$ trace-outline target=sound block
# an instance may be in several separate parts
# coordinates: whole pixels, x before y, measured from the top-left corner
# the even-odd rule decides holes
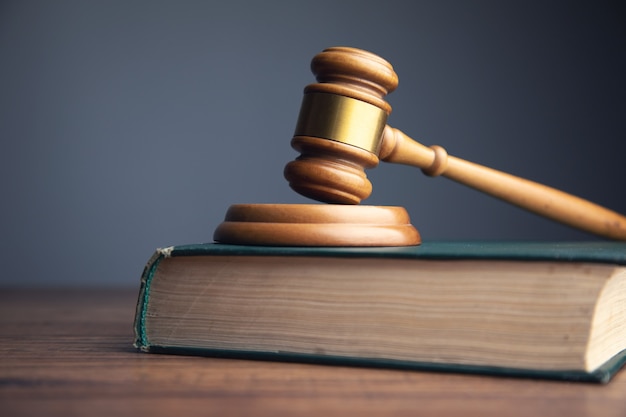
[[[214,237],[215,242],[230,244],[268,246],[311,246],[325,247],[351,246],[356,247],[407,246],[418,245],[422,242],[419,233],[412,225],[408,214],[403,207],[354,205],[310,204],[237,204],[229,207],[224,220],[215,230]]]

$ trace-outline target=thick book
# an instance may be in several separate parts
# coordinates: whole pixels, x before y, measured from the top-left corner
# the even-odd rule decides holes
[[[410,369],[556,379],[607,383],[626,361],[626,243],[603,242],[549,243],[500,242],[427,242],[415,247],[371,248],[267,247],[229,245],[212,243],[178,246],[156,250],[143,271],[135,321],[135,346],[146,352]]]

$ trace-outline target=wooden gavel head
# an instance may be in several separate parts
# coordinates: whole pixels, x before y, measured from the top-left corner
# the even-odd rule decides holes
[[[383,97],[397,87],[398,78],[390,64],[374,54],[354,48],[332,47],[313,57],[311,68],[319,82],[306,86],[299,117],[291,144],[301,155],[285,166],[284,174],[292,189],[305,196],[325,203],[357,204],[370,195],[372,186],[365,174],[365,169],[375,167],[380,160],[417,167],[428,176],[443,176],[542,216],[605,237],[626,241],[626,217],[613,211],[568,193],[449,155],[441,146],[425,146],[386,124],[391,108]],[[409,222],[404,209],[362,206],[343,207],[315,204],[311,205],[284,205],[236,207],[216,232],[215,239],[223,243],[325,246],[390,246],[413,245],[420,243],[419,233]]]
[[[391,112],[391,106],[383,99],[398,86],[398,78],[391,65],[385,60],[374,54],[359,49],[344,47],[327,48],[312,59],[311,69],[319,83],[306,86],[299,116],[291,146],[302,154],[285,166],[284,175],[292,189],[305,196],[325,203],[357,204],[371,194],[372,186],[364,170],[378,165],[382,138],[388,116]]]

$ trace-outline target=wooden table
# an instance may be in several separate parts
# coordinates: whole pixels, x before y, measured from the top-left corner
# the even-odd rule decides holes
[[[68,416],[77,415],[130,416],[253,415],[257,416],[298,415],[380,415],[547,416],[626,416],[626,369],[607,385],[542,381],[407,371],[326,366],[162,355],[138,353],[132,346],[132,326],[137,290],[0,290],[0,416]]]

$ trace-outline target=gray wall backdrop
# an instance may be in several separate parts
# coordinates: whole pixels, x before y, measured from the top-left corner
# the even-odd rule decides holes
[[[210,240],[230,203],[308,203],[289,189],[282,176],[283,165],[297,155],[289,146],[305,85],[314,81],[308,67],[311,57],[328,46],[345,45],[372,50],[390,61],[400,76],[400,88],[388,97],[394,110],[389,122],[425,144],[441,144],[452,154],[566,190],[626,213],[626,143],[626,16],[620,2],[490,1],[156,1],[3,1],[0,5],[0,237],[0,285],[137,285],[143,265],[156,247]],[[430,179],[414,168],[384,164],[369,172],[375,191],[366,204],[405,205],[425,239],[581,240],[595,238],[539,218],[442,178]]]

